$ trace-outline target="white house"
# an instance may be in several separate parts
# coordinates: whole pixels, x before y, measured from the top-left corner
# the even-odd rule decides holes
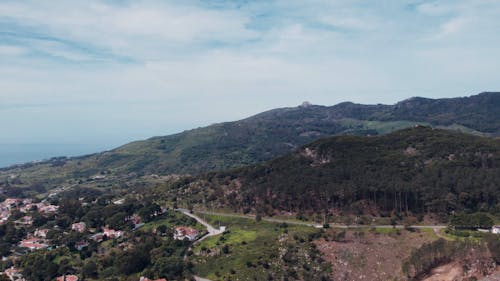
[[[175,228],[174,239],[181,240],[185,239],[183,238],[189,238],[187,239],[191,241],[195,240],[197,235],[198,235],[198,231],[197,230],[190,227],[180,226]]]
[[[496,234],[500,234],[500,225],[494,225],[491,230],[492,233]]]

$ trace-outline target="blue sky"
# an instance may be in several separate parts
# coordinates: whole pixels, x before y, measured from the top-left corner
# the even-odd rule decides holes
[[[465,96],[500,89],[500,20],[500,2],[495,0],[405,1],[339,1],[333,0],[215,1],[39,1],[1,0],[0,5],[0,126],[0,144],[37,143],[59,143],[94,144],[97,149],[109,148],[133,140],[172,133],[221,121],[236,120],[267,109],[296,105],[306,100],[316,104],[329,105],[348,100],[363,103],[392,103],[412,96],[443,97]]]

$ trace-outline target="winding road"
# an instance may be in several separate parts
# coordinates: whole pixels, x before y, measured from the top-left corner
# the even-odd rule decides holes
[[[175,210],[183,213],[183,214],[192,218],[196,220],[201,224],[207,228],[208,234],[205,235],[199,239],[194,242],[194,244],[198,243],[203,240],[209,237],[221,234],[225,231],[225,227],[223,228],[216,228],[211,225],[203,219],[190,212],[186,209],[177,209]]]
[[[196,220],[201,224],[207,228],[208,233],[197,240],[193,243],[193,245],[209,237],[221,234],[225,231],[225,226],[223,229],[222,227],[218,229],[209,224],[208,222],[185,209],[175,209],[175,211],[181,212],[185,215],[190,217]],[[208,279],[194,275],[193,278],[197,281],[210,281],[212,280]],[[187,255],[183,258],[187,259]]]

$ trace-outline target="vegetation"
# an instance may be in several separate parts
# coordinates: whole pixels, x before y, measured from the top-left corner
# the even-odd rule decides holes
[[[76,158],[57,157],[41,163],[30,163],[0,170],[0,178],[13,174],[21,174],[17,180],[21,183],[12,185],[34,188],[41,190],[70,179],[88,180],[99,174],[126,175],[132,173],[139,175],[150,174],[199,174],[210,171],[222,170],[266,161],[285,154],[300,146],[327,136],[348,134],[355,135],[374,135],[383,134],[420,124],[483,135],[500,135],[500,93],[483,93],[469,98],[441,99],[433,99],[414,98],[392,105],[364,105],[349,103],[342,103],[331,107],[313,105],[271,110],[240,121],[221,123],[168,136],[158,137],[131,143],[110,151]]]
[[[460,257],[465,257],[472,249],[481,250],[485,250],[483,245],[465,241],[466,242],[458,241],[448,241],[443,239],[439,239],[433,242],[425,244],[418,249],[412,252],[410,256],[403,264],[403,272],[408,276],[410,280],[419,280],[418,278],[430,272],[430,270],[439,265],[450,262]]]
[[[306,227],[272,223],[241,218],[234,218],[211,216],[205,216],[213,225],[220,225],[228,226],[228,230],[223,235],[211,237],[204,240],[193,249],[193,254],[190,258],[194,266],[193,270],[195,274],[215,280],[329,280],[329,266],[321,259],[320,255],[312,241],[321,235],[321,230]]]
[[[19,210],[13,210],[8,222],[0,226],[0,255],[11,258],[2,261],[1,268],[7,268],[14,262],[27,280],[52,280],[64,274],[74,274],[85,280],[136,280],[140,277],[178,279],[190,276],[188,264],[183,261],[191,242],[174,240],[173,235],[175,227],[181,225],[191,226],[200,229],[195,220],[172,210],[163,210],[146,192],[139,196],[129,195],[119,204],[112,203],[113,198],[106,194],[88,198],[83,197],[79,200],[68,198],[63,193],[49,199],[51,203],[58,206],[57,213],[39,213],[36,208],[24,214],[33,218],[33,223],[24,225],[13,222],[21,216],[13,215]],[[16,245],[23,239],[36,236],[36,229],[47,229],[46,237],[37,238],[47,244],[47,248],[30,251]],[[121,235],[114,237],[101,236],[100,240],[92,238],[94,234],[100,232],[105,227],[123,231]],[[86,228],[82,231],[72,230],[71,224],[84,221]],[[134,216],[147,224],[138,229],[130,219]],[[80,248],[76,245],[85,244]]]
[[[453,241],[439,240],[414,251],[402,267],[409,278],[417,278],[437,265],[450,261],[472,249],[489,250],[498,264],[500,249],[498,236],[479,234],[475,229],[491,227],[494,215],[500,216],[500,144],[498,139],[473,135],[500,135],[500,94],[486,93],[467,98],[436,100],[415,98],[392,105],[363,105],[344,103],[332,107],[310,106],[272,110],[241,121],[218,124],[173,135],[129,144],[111,151],[75,158],[57,157],[41,163],[31,163],[0,170],[0,202],[8,197],[31,198],[38,202],[43,199],[59,207],[58,212],[41,214],[35,208],[25,212],[13,210],[6,223],[0,226],[0,256],[18,256],[16,263],[28,280],[52,280],[61,274],[75,274],[86,280],[137,280],[139,276],[174,279],[189,278],[192,273],[218,280],[328,280],[330,266],[323,261],[314,241],[326,231],[331,232],[330,240],[343,244],[349,238],[345,231],[337,231],[329,223],[334,215],[343,217],[344,223],[370,224],[372,216],[394,226],[407,215],[421,222],[425,214],[437,214],[444,219],[451,215],[449,234],[464,238]],[[229,226],[224,234],[208,238],[193,246],[189,241],[173,240],[174,226],[185,225],[204,231],[194,220],[173,211],[163,209],[165,201],[192,210],[201,207],[255,214],[255,220],[206,216],[212,224]],[[323,222],[323,229],[265,222],[265,216],[290,214],[300,220],[313,218]],[[35,229],[48,229],[47,240],[51,247],[30,252],[17,246],[21,240],[34,233]],[[88,238],[105,227],[125,231],[124,236],[94,241]],[[369,235],[401,235],[403,230],[395,228],[379,228]],[[88,229],[81,233],[71,230],[71,224],[84,221]],[[15,223],[25,215],[33,217],[32,226]],[[0,264],[3,270],[12,264],[12,258]],[[193,172],[194,176],[158,175]],[[135,224],[131,219],[137,215],[144,225]],[[464,131],[471,134],[442,130],[435,127]],[[76,246],[83,241],[88,243],[83,249]],[[367,234],[357,231],[358,238]],[[319,139],[331,135],[339,136]]]
[[[453,212],[483,212],[498,213],[500,209],[500,143],[496,140],[424,127],[416,127],[395,132],[388,135],[373,137],[341,136],[323,139],[301,148],[293,153],[266,163],[224,172],[217,172],[181,181],[175,185],[166,187],[168,193],[177,190],[177,199],[213,207],[224,206],[243,213],[251,210],[271,216],[276,211],[299,212],[314,212],[327,215],[333,210],[342,210],[357,214],[368,212],[408,214],[440,213],[446,215]]]
[[[490,229],[494,223],[492,218],[487,215],[483,213],[466,214],[462,213],[461,214],[455,215],[451,218],[450,222],[450,226],[451,226],[457,229],[471,229],[476,230],[480,228],[485,229]]]

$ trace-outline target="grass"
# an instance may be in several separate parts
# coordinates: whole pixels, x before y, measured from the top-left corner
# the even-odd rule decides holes
[[[207,238],[193,248],[194,255],[190,258],[194,265],[194,274],[213,280],[223,280],[230,278],[241,280],[265,280],[269,272],[268,265],[275,262],[280,251],[280,244],[279,239],[286,235],[293,235],[306,236],[307,234],[320,231],[310,227],[291,225],[285,226],[278,224],[264,221],[258,222],[250,219],[205,215],[206,220],[213,225],[226,225],[228,230],[222,235]],[[228,253],[222,253],[222,247],[227,247]]]
[[[392,228],[378,228],[376,227],[375,229],[376,233],[383,234],[397,234],[397,233],[402,231],[402,229]]]
[[[461,230],[459,235],[454,234],[453,231],[451,231],[447,232],[446,229],[440,229],[439,232],[439,236],[447,240],[452,241],[468,241],[479,242],[483,241],[483,234],[477,231],[467,230]]]
[[[139,230],[144,231],[151,231],[155,229],[161,225],[165,225],[168,228],[173,228],[180,225],[190,226],[196,229],[201,233],[207,230],[203,225],[197,223],[195,219],[190,218],[179,212],[169,211],[160,218],[147,223],[140,227]]]

